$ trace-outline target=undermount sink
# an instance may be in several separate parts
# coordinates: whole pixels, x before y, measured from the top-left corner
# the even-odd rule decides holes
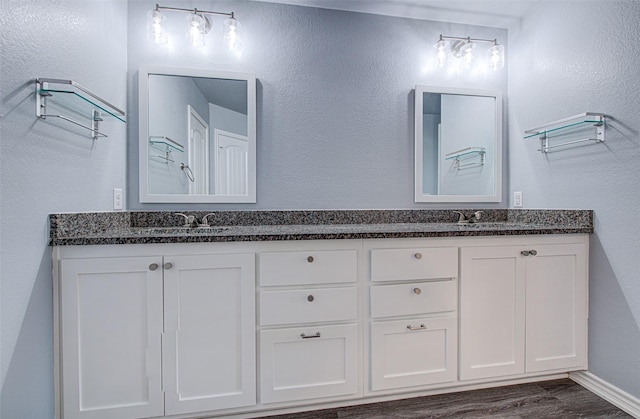
[[[150,235],[172,235],[195,234],[215,234],[223,232],[229,230],[229,227],[221,227],[212,226],[208,227],[162,227],[152,228],[146,229]]]

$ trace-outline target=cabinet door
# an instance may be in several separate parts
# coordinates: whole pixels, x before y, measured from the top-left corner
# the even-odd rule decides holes
[[[293,401],[354,394],[358,392],[357,324],[352,324],[326,326],[315,326],[273,330],[264,330],[260,332],[260,402],[267,403]]]
[[[164,272],[165,288],[165,330],[163,342],[163,352],[165,407],[167,415],[223,409],[255,404],[255,258],[253,254],[231,254],[223,255],[175,256],[165,258]]]
[[[464,380],[517,374],[524,373],[525,325],[525,260],[516,246],[503,247],[478,247],[461,249],[460,295],[460,379]]]
[[[371,324],[371,390],[375,391],[456,381],[457,371],[457,320],[454,316],[449,318],[414,319],[395,321],[375,322]]]
[[[533,246],[537,254],[527,256],[526,283],[526,371],[531,372],[560,369],[565,370],[586,368],[587,310],[587,263],[586,246],[578,244]]]
[[[163,415],[164,411],[161,383],[162,284],[161,257],[127,257],[68,260],[61,261],[60,292],[62,408],[64,418],[140,418]],[[148,269],[154,263],[156,270]]]

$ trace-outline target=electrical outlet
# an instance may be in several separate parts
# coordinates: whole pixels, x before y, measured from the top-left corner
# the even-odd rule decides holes
[[[522,207],[523,205],[523,193],[520,191],[515,191],[513,197],[513,206],[516,207]]]
[[[116,210],[122,210],[123,208],[123,193],[122,189],[118,188],[114,188],[113,191],[113,209]]]

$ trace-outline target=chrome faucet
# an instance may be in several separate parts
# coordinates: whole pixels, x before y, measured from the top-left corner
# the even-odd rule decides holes
[[[468,217],[463,213],[459,211],[455,211],[453,212],[459,214],[458,224],[462,224],[475,223],[479,221],[484,213],[483,211],[478,211],[474,212],[471,216]]]
[[[175,213],[175,215],[184,217],[184,222],[183,227],[197,227],[198,225],[196,218],[194,215],[188,215],[181,213]]]

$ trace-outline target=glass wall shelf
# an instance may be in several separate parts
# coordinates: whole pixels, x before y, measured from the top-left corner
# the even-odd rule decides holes
[[[471,166],[480,166],[485,164],[485,157],[486,151],[484,147],[468,147],[463,149],[452,152],[445,155],[445,160],[450,160],[455,159],[456,165],[458,169]],[[469,160],[475,157],[479,157],[479,161],[475,161],[470,163],[463,163],[461,162]]]
[[[581,114],[576,115],[526,130],[524,139],[536,137],[540,139],[541,143],[541,148],[537,150],[546,153],[555,148],[570,145],[587,142],[593,142],[597,143],[605,141],[606,114],[590,112],[586,112]],[[550,145],[549,139],[567,138],[568,136],[586,128],[593,127],[595,131],[593,138],[584,138],[567,141],[559,144]]]
[[[149,136],[149,143],[164,150],[169,152],[174,150],[180,152],[184,152],[184,147],[179,143],[165,136]]]
[[[99,131],[99,122],[103,121],[103,117],[112,117],[117,120],[126,123],[125,112],[118,108],[72,80],[37,78],[36,83],[36,117],[43,119],[50,117],[59,118],[91,131],[93,140],[100,137],[107,137],[107,135]],[[58,109],[68,114],[71,113],[83,116],[88,114],[90,125],[79,122],[61,113],[57,113]],[[51,85],[63,85],[66,87],[57,87],[52,88]]]

